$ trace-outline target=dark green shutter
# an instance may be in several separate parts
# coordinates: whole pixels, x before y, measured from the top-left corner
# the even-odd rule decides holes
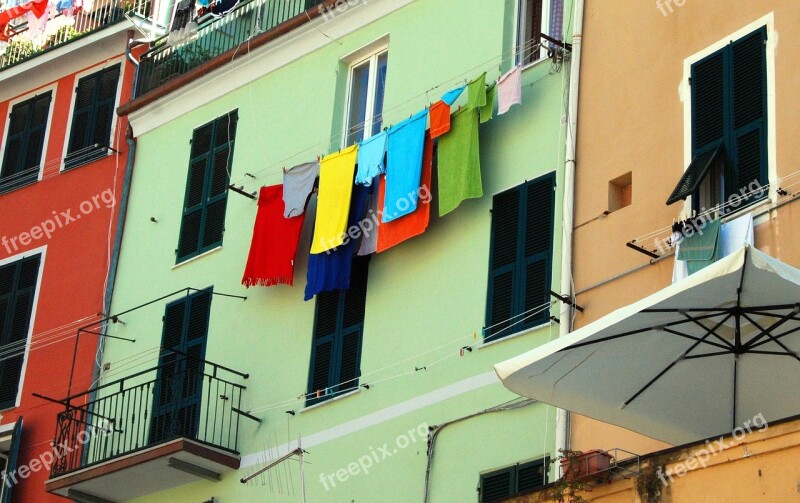
[[[192,438],[196,437],[200,417],[205,351],[209,325],[211,302],[213,294],[211,289],[206,289],[187,296],[166,306],[163,321],[162,345],[164,349],[161,354],[154,393],[155,398],[153,414],[151,422],[150,443],[153,444],[182,436]],[[181,353],[168,350],[173,349]]]
[[[111,129],[114,118],[114,106],[116,102],[116,94],[120,72],[119,64],[80,79],[77,86],[67,155],[65,159],[65,168],[70,169],[102,157],[107,153],[110,142]]]
[[[183,215],[177,252],[177,261],[180,262],[221,245],[223,239],[228,189],[238,115],[237,110],[216,119],[194,130],[191,145],[191,151]]]
[[[8,454],[8,457],[5,474],[11,474],[15,473],[18,467],[19,452],[21,443],[21,438],[23,422],[23,417],[19,416],[16,421],[12,432],[11,443]],[[0,503],[11,503],[12,499],[13,484],[5,486],[2,499]]]
[[[513,495],[515,482],[514,477],[514,467],[485,475],[481,477],[481,489],[480,494],[482,503],[488,503],[502,500]]]
[[[310,368],[308,406],[351,389],[357,388],[360,375],[360,365],[367,286],[368,267],[369,257],[356,257],[353,262],[349,289],[330,292],[323,292],[317,295],[315,313],[314,334]]]
[[[484,334],[487,340],[506,336],[545,322],[549,319],[549,310],[541,307],[549,301],[551,279],[555,175],[549,174],[497,195],[493,199],[491,239],[490,268],[487,301],[487,327]]]
[[[0,267],[0,339],[0,350],[4,355],[0,365],[0,410],[15,406],[30,326],[40,266],[40,254]]]
[[[696,192],[704,178],[711,172],[710,168],[715,156],[720,156],[724,165],[723,185],[725,202],[756,180],[763,188],[768,184],[767,161],[767,135],[766,28],[761,28],[692,65],[691,71],[692,137],[692,162],[668,199],[667,204],[683,199]]]
[[[52,93],[48,92],[17,104],[13,107],[9,117],[9,127],[2,167],[0,171],[0,192],[5,192],[35,182],[38,178],[44,145],[44,140],[49,112]]]
[[[517,470],[517,483],[516,492],[519,494],[530,492],[542,487],[547,484],[547,473],[550,463],[548,458],[532,462],[518,465]]]
[[[766,29],[763,28],[731,44],[732,68],[731,90],[732,100],[731,151],[735,168],[733,183],[726,184],[726,198],[755,182],[764,187],[768,184],[766,141],[767,137],[766,114],[767,103],[766,84]]]
[[[518,246],[522,189],[518,187],[496,195],[493,200],[491,239],[491,266],[488,293],[488,313],[486,337],[506,333],[511,323],[510,319],[514,313],[515,268],[518,255]]]

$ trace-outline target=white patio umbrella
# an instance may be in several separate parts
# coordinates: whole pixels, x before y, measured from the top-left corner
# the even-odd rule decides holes
[[[494,366],[504,385],[514,392],[676,445],[730,432],[761,414],[768,422],[800,414],[800,271],[749,246],[745,247],[681,281],[556,340]]]

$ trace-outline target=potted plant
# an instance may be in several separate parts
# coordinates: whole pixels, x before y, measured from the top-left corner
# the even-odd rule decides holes
[[[571,480],[575,480],[579,479],[600,481],[606,478],[606,473],[613,460],[612,456],[604,451],[598,450],[593,450],[585,452],[565,450],[561,450],[561,455],[558,457],[564,478]]]

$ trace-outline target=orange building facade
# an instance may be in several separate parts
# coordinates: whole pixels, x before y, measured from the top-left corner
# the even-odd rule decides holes
[[[40,502],[61,500],[43,490],[51,468],[62,453],[53,443],[57,415],[64,406],[45,397],[68,397],[68,389],[87,389],[95,377],[95,358],[102,350],[98,334],[84,333],[78,338],[78,329],[100,318],[108,302],[106,286],[112,279],[118,216],[130,147],[126,139],[127,121],[113,114],[116,107],[131,97],[135,67],[125,55],[129,35],[125,23],[93,24],[82,37],[14,61],[3,59],[0,68],[0,239],[0,416],[0,458],[4,471],[1,502]]]

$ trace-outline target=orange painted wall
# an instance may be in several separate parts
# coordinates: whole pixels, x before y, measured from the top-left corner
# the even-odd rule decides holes
[[[56,430],[56,416],[64,407],[31,396],[35,393],[59,399],[66,397],[77,328],[96,319],[103,309],[103,298],[116,225],[118,203],[111,208],[100,198],[92,198],[112,190],[115,203],[119,202],[127,162],[128,146],[125,140],[127,121],[114,116],[117,122],[112,145],[118,152],[104,158],[59,174],[65,143],[68,139],[69,117],[76,78],[74,73],[58,79],[50,121],[45,165],[41,181],[0,196],[0,238],[6,236],[8,245],[0,245],[0,261],[46,245],[33,330],[32,344],[22,385],[22,396],[19,408],[3,411],[2,425],[13,423],[19,415],[25,417],[18,466],[22,466],[49,449]],[[82,335],[80,343],[72,392],[85,391],[91,383],[98,336]],[[13,487],[13,502],[60,502],[64,499],[44,493],[44,483],[50,471],[41,469]],[[76,220],[54,231],[49,239],[45,236],[24,247],[17,241],[18,250],[14,250],[11,239],[54,217],[52,212],[61,213],[70,210]],[[123,64],[120,99],[123,103],[131,94],[134,67],[126,60]],[[4,130],[9,110],[9,102],[0,102],[0,131]]]
[[[574,278],[577,301],[586,311],[577,315],[574,327],[579,328],[615,310],[670,285],[674,260],[671,256],[653,265],[648,257],[626,247],[627,242],[661,229],[658,237],[668,237],[668,227],[681,216],[682,203],[666,206],[665,202],[684,170],[684,104],[679,90],[684,78],[684,60],[772,12],[775,30],[770,39],[777,42],[775,57],[775,127],[770,130],[777,146],[775,155],[770,154],[780,179],[800,170],[800,102],[797,98],[800,70],[794,49],[800,42],[800,33],[796,28],[800,13],[800,2],[778,0],[720,0],[711,4],[698,0],[661,0],[664,12],[658,9],[657,2],[613,2],[602,0],[586,0],[583,38],[578,129],[574,250]],[[800,219],[800,202],[793,202],[764,216],[756,230],[756,247],[781,260],[800,268]],[[572,422],[572,448],[582,450],[620,446],[641,454],[664,448],[666,444],[577,415]],[[608,214],[608,182],[628,172],[632,173],[632,204]],[[642,241],[652,248],[655,235]]]

